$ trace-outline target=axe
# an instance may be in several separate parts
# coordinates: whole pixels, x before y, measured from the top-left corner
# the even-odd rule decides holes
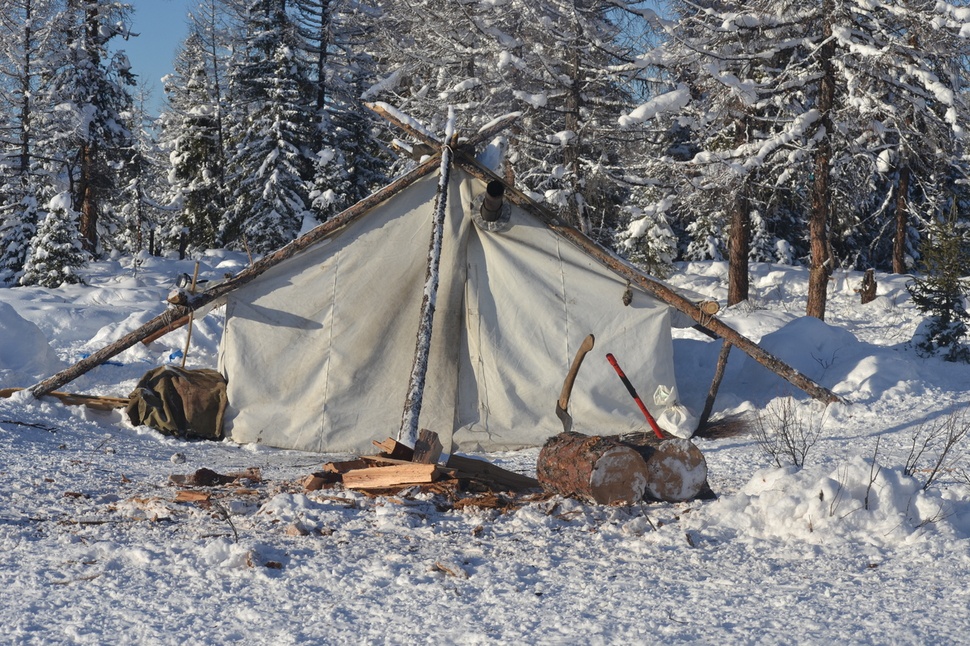
[[[564,432],[570,432],[572,425],[572,419],[567,410],[571,391],[579,369],[585,356],[594,347],[594,337],[591,333],[584,340],[580,346],[567,374],[556,407],[556,414],[563,423]]]

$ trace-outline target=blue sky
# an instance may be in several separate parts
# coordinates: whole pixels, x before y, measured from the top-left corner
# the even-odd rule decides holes
[[[195,0],[128,0],[133,8],[133,32],[139,35],[124,42],[118,43],[118,47],[125,50],[140,84],[151,84],[154,100],[150,108],[152,112],[157,113],[162,105],[164,97],[161,78],[172,71],[174,58],[176,49],[187,34],[187,17],[189,10],[195,6]]]

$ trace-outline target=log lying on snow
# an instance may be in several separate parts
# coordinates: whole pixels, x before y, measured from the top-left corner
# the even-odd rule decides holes
[[[646,463],[647,475],[646,498],[668,502],[680,502],[713,495],[707,483],[708,471],[705,458],[701,452],[690,440],[678,438],[660,440],[653,434],[640,433],[633,435],[621,436],[618,440],[638,452]]]
[[[130,402],[129,398],[95,395],[80,394],[55,391],[51,391],[44,395],[55,398],[67,405],[78,406],[82,405],[92,409],[106,411],[122,408],[126,407]],[[25,389],[24,388],[8,388],[0,389],[0,398],[10,398],[15,393]]]
[[[593,503],[606,504],[620,503],[629,504],[642,500],[646,491],[648,474],[646,463],[638,452],[614,439],[595,436],[588,436],[573,432],[566,432],[550,438],[540,451],[537,463],[537,477],[544,489],[567,496],[575,496]]]
[[[549,439],[540,452],[537,464],[538,479],[545,490],[601,504],[631,504],[645,499],[669,502],[680,502],[706,496],[708,491],[706,462],[700,450],[689,440],[677,438],[661,440],[652,435],[641,434],[631,438],[590,436],[570,432],[560,434]]]

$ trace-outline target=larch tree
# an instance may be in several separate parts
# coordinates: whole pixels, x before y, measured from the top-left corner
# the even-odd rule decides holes
[[[308,62],[313,98],[314,129],[311,150],[313,154],[313,170],[309,197],[316,219],[323,221],[366,196],[385,182],[388,162],[379,138],[375,136],[376,118],[363,104],[362,93],[376,82],[376,62],[369,53],[375,34],[374,22],[378,14],[376,9],[358,0],[294,0],[294,10],[303,54]]]
[[[501,4],[486,2],[451,3],[440,0],[427,0],[406,5],[388,2],[382,26],[402,35],[380,57],[391,69],[379,89],[388,101],[439,129],[445,115],[442,105],[455,106],[460,129],[473,130],[499,116],[517,111],[524,114],[503,143],[508,148],[504,175],[562,214],[568,222],[611,246],[621,209],[633,192],[623,164],[638,142],[629,135],[616,133],[616,118],[632,107],[636,72],[617,75],[614,68],[633,59],[631,35],[650,31],[638,12],[625,14],[623,2],[546,0],[541,2],[513,1]],[[618,23],[620,17],[639,20],[639,29]]]

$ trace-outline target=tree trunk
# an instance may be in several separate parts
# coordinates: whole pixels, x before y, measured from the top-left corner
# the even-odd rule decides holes
[[[631,504],[641,501],[646,491],[647,475],[647,465],[637,451],[613,438],[590,436],[570,432],[560,434],[549,439],[541,450],[537,462],[537,478],[545,490],[599,504],[609,504],[618,503]]]
[[[80,230],[82,246],[87,252],[96,253],[98,244],[97,226],[99,209],[97,187],[99,179],[97,158],[98,154],[97,146],[92,140],[95,135],[88,126],[87,131],[81,133],[82,142],[79,150],[80,164],[80,174],[78,185],[77,204],[75,208],[80,212]],[[85,0],[85,29],[87,33],[87,48],[88,64],[95,67],[99,66],[101,61],[97,45],[100,29],[98,0]]]
[[[875,300],[876,296],[877,286],[874,274],[874,270],[870,268],[865,271],[860,291],[861,304],[866,304]]]
[[[729,243],[729,266],[728,307],[749,299],[749,282],[748,261],[750,249],[750,226],[749,205],[746,184],[743,184],[733,203],[731,211],[731,225]]]
[[[94,147],[91,143],[84,143],[81,147],[81,161],[80,176],[78,182],[78,209],[80,213],[80,222],[79,226],[83,247],[87,252],[95,253],[97,248],[98,203],[94,184],[96,173],[96,153]]]
[[[823,4],[823,12],[826,22],[823,29],[824,41],[819,53],[822,72],[819,87],[818,109],[821,115],[819,127],[822,135],[815,152],[814,165],[814,177],[809,225],[811,260],[806,314],[824,320],[826,306],[828,281],[832,270],[827,228],[830,206],[830,192],[829,181],[831,157],[831,137],[832,133],[831,112],[834,105],[835,79],[833,60],[835,53],[835,43],[832,39],[831,17],[834,12],[834,0],[826,0]]]
[[[899,170],[897,187],[896,210],[896,227],[894,240],[892,261],[893,265],[893,272],[899,274],[905,274],[907,270],[905,258],[906,235],[908,227],[908,197],[910,185],[910,176],[911,172],[908,163],[904,163]]]

